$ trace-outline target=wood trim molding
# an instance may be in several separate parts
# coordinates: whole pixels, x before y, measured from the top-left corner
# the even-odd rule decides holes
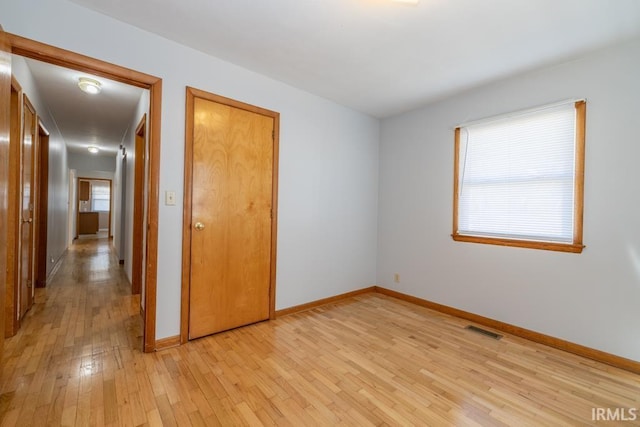
[[[34,282],[36,287],[45,287],[47,282],[47,251],[48,213],[49,155],[49,131],[47,130],[40,117],[38,117],[37,131],[38,147],[36,162],[39,177],[36,183],[37,208],[34,234],[35,232]]]
[[[375,292],[377,288],[375,285],[370,287],[361,289],[322,299],[299,305],[294,306],[276,311],[276,317],[284,316],[309,310],[321,306],[337,302],[367,293]]]
[[[192,196],[193,164],[193,144],[188,141],[193,141],[194,129],[194,94],[188,87],[186,93],[185,118],[185,139],[183,201],[182,254],[181,300],[180,327],[180,340],[182,345],[188,342],[189,316],[189,301],[191,269],[191,218]]]
[[[11,64],[10,45],[6,34],[0,24],[0,225],[0,342],[0,370],[7,366],[1,359],[4,354],[5,320],[6,310],[5,306],[7,277],[7,255],[12,251],[8,244],[8,234],[12,231],[7,228],[9,199],[8,189],[10,176],[10,146],[11,124]]]
[[[279,134],[280,114],[276,112],[273,118],[274,122],[273,135],[273,150],[272,173],[272,201],[271,206],[272,210],[271,247],[271,260],[270,271],[271,275],[269,319],[273,321],[276,317],[276,278],[277,256],[277,241],[278,219],[278,196],[279,192],[278,188],[279,166]]]
[[[458,219],[459,197],[459,162],[460,140],[460,129],[458,126],[454,131],[454,166],[453,189],[453,219],[452,236],[457,235],[458,231]]]
[[[150,108],[148,122],[149,166],[147,232],[147,249],[145,307],[143,342],[143,352],[155,351],[156,346],[155,336],[156,322],[157,264],[160,165],[162,79],[157,77],[73,52],[19,36],[14,34],[6,33],[12,53],[63,67],[88,73],[149,90],[150,94]]]
[[[14,54],[38,60],[44,62],[88,73],[138,87],[144,88],[148,89],[155,81],[159,80],[157,77],[90,57],[64,49],[56,47],[20,36],[12,33],[6,33],[8,37],[11,47],[11,52]]]
[[[463,235],[455,233],[452,237],[454,241],[463,242],[487,244],[502,246],[506,246],[524,248],[546,250],[571,253],[581,253],[585,246],[581,244],[569,244],[549,242],[520,240],[496,238],[492,238],[476,236]]]
[[[137,294],[141,293],[142,286],[144,239],[144,207],[145,195],[144,187],[146,164],[146,114],[143,115],[138,124],[134,134],[134,184],[133,207],[133,225],[132,262],[132,275],[131,279],[132,289],[132,294]]]
[[[269,300],[269,319],[276,319],[275,300],[276,286],[278,193],[279,127],[280,113],[211,93],[187,86],[186,91],[184,181],[182,260],[182,273],[180,327],[180,343],[185,344],[189,338],[189,323],[191,271],[191,227],[193,166],[194,108],[194,98],[200,98],[263,115],[272,118],[274,123],[273,136],[272,185],[272,204],[270,277]]]
[[[576,117],[576,140],[575,163],[575,175],[574,192],[575,196],[574,205],[574,235],[573,239],[575,244],[583,247],[583,223],[584,201],[584,178],[585,156],[586,113],[586,101],[582,100],[575,103]]]
[[[640,374],[640,362],[611,354],[537,332],[462,310],[391,290],[377,286],[376,285],[375,292],[395,298],[443,313],[479,324],[487,327],[541,344],[571,353],[599,362],[632,372]]]
[[[179,346],[181,345],[180,335],[175,335],[177,336],[173,336],[160,339],[155,342],[155,345],[156,351],[159,351]]]
[[[157,284],[158,226],[160,193],[159,189],[160,179],[161,117],[162,93],[162,79],[156,79],[150,86],[150,106],[149,119],[147,123],[147,129],[149,133],[147,141],[148,145],[149,164],[147,195],[148,204],[147,221],[147,230],[145,282],[145,304],[144,351],[149,352],[155,350],[151,346],[155,343]]]
[[[23,104],[21,100],[23,94],[22,87],[12,74],[11,79],[10,112],[10,135],[8,147],[8,157],[9,165],[7,169],[8,177],[7,189],[8,195],[6,226],[7,234],[6,268],[5,307],[4,337],[14,336],[18,331],[20,324],[18,317],[18,281],[19,227],[20,215],[18,207],[20,203],[20,190],[21,152]]]
[[[36,163],[39,153],[39,142],[37,129],[39,118],[36,110],[27,93],[23,91],[22,98],[23,105],[22,114],[22,132],[20,142],[20,174],[18,188],[19,197],[18,208],[18,215],[19,251],[17,255],[19,265],[17,290],[20,302],[17,307],[19,315],[19,323],[23,321],[27,311],[32,307],[35,301],[36,276],[35,278],[36,235],[39,207],[39,191],[38,184],[40,177],[40,171]],[[25,199],[30,200],[29,215],[29,221],[31,228],[28,244],[24,236],[24,225],[19,224],[25,221],[24,212]],[[23,275],[25,262],[28,266],[27,281],[27,289],[23,289]],[[27,260],[24,259],[24,248],[26,242],[29,254]],[[32,116],[31,125],[27,128],[27,114]],[[29,144],[26,141],[29,135],[31,139],[31,147],[28,152],[26,148]],[[28,162],[30,175],[25,176],[25,168]],[[29,196],[25,195],[27,185],[29,189]]]

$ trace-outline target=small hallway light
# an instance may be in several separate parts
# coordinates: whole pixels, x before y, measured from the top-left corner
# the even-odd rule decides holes
[[[101,92],[101,83],[97,80],[86,77],[80,77],[78,83],[79,88],[84,92],[90,94],[97,94]]]
[[[99,147],[94,145],[91,145],[87,148],[90,153],[95,154],[99,152]]]

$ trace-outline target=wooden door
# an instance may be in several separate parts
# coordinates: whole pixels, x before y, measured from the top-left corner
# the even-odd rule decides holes
[[[20,210],[21,214],[20,238],[19,272],[20,294],[20,317],[22,317],[33,304],[34,289],[33,282],[33,248],[34,241],[33,237],[35,202],[35,189],[34,185],[35,179],[34,163],[36,148],[36,115],[35,110],[27,97],[23,95],[23,134],[21,146],[21,188],[20,192],[21,198]]]
[[[9,159],[10,122],[11,78],[11,60],[10,47],[5,33],[0,24],[0,225],[0,268],[0,362],[2,359],[4,343],[5,298],[6,296],[5,290],[7,266],[7,239],[8,231],[6,226],[8,217],[8,203]],[[1,361],[0,363],[0,371],[4,367]]]
[[[272,208],[275,200],[274,161],[276,154],[275,134],[278,114],[198,91],[191,90],[188,100],[190,107],[188,113],[191,155],[191,213],[187,220],[190,225],[190,278],[188,333],[190,339],[269,319],[272,314],[272,300],[275,263],[275,231]]]

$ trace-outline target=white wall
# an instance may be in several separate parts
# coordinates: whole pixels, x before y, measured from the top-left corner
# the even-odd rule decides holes
[[[640,341],[637,334],[640,321],[640,169],[637,165],[640,154],[636,124],[640,117],[640,40],[588,56],[583,59],[505,80],[381,122],[378,284],[386,287],[635,360],[640,360]],[[463,122],[561,100],[587,98],[587,112],[584,241],[587,246],[582,255],[456,242],[450,236],[452,230],[453,128]],[[393,284],[393,275],[401,274],[401,284]]]
[[[124,230],[125,218],[123,209],[126,209],[126,203],[123,199],[126,195],[124,186],[126,186],[126,171],[123,165],[123,159],[126,166],[126,161],[120,149],[115,159],[115,168],[113,184],[113,207],[112,224],[113,244],[114,250],[120,262],[124,261],[125,252],[124,241]]]
[[[135,163],[137,160],[135,156],[135,133],[138,125],[145,114],[147,114],[147,129],[146,136],[148,140],[149,131],[148,126],[149,100],[149,91],[145,90],[142,94],[131,119],[127,132],[123,138],[122,143],[126,151],[125,192],[124,215],[120,217],[124,217],[124,229],[118,232],[123,235],[117,239],[118,245],[121,245],[123,252],[120,258],[124,260],[125,273],[131,283],[132,277],[133,217],[134,197]],[[121,186],[121,176],[116,173],[116,179]],[[118,206],[117,211],[122,213],[122,206]],[[122,157],[120,155],[117,162],[121,163]],[[121,164],[116,167],[120,170]]]
[[[69,204],[68,202],[67,234],[67,245],[71,246],[76,235],[77,227],[77,207],[75,202],[77,199],[77,171],[74,169],[69,169],[68,180],[68,196]]]
[[[326,100],[127,25],[64,0],[2,0],[2,24],[7,31],[154,75],[163,78],[160,181],[160,191],[177,191],[176,207],[160,205],[157,302],[157,339],[179,334],[181,263],[181,247],[185,90],[187,85],[280,112],[281,116],[279,191],[279,220],[276,305],[278,309],[373,285],[375,280],[377,209],[377,174],[379,123],[374,119]]]
[[[112,172],[101,171],[91,170],[83,170],[73,169],[76,170],[76,178],[91,178],[101,180],[114,180],[114,173]]]
[[[64,140],[49,112],[47,105],[42,102],[37,86],[26,63],[23,58],[13,55],[12,72],[21,86],[23,91],[32,103],[38,115],[49,133],[49,165],[48,204],[47,255],[47,275],[49,275],[56,262],[64,253],[67,247],[67,218],[69,206],[68,189],[67,150]]]
[[[74,169],[88,171],[94,171],[115,172],[115,165],[114,160],[117,154],[108,154],[96,155],[88,153],[84,154],[84,153],[69,152],[68,159],[69,168]]]

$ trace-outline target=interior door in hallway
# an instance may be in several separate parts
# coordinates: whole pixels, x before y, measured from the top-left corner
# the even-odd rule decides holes
[[[22,317],[33,304],[34,289],[33,282],[33,243],[35,190],[34,186],[35,176],[34,164],[36,145],[36,111],[26,96],[24,96],[23,121],[23,137],[21,143],[21,171],[21,208],[19,273],[20,293],[20,317]]]
[[[278,114],[209,94],[202,93],[187,97],[192,111],[188,111],[188,145],[192,147],[191,167],[191,199],[190,232],[190,249],[189,338],[194,338],[269,319],[272,313],[271,304],[274,283],[275,231],[272,208],[275,200],[274,161],[277,150],[275,133]]]
[[[6,34],[0,24],[0,224],[4,225],[0,229],[0,361],[2,360],[4,345],[4,334],[5,305],[7,274],[7,256],[9,251],[7,243],[8,235],[11,231],[7,229],[9,198],[8,189],[9,183],[10,131],[11,89],[11,56],[9,43]],[[4,364],[0,362],[1,372]]]

